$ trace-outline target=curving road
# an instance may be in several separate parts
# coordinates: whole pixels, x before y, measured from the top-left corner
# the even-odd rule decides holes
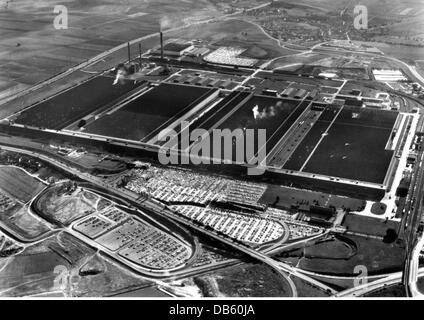
[[[126,190],[119,190],[112,187],[104,182],[100,179],[87,173],[81,172],[76,169],[45,154],[44,150],[30,151],[19,146],[10,147],[2,145],[1,148],[11,151],[26,154],[38,158],[64,170],[69,173],[78,177],[83,180],[87,181],[97,187],[105,190],[110,194],[118,198],[127,200],[131,204],[142,209],[143,208],[186,226],[194,229],[201,233],[206,235],[233,248],[234,249],[243,253],[254,259],[264,263],[278,272],[284,277],[289,284],[291,288],[293,296],[297,296],[297,290],[295,285],[288,275],[292,275],[310,283],[323,290],[333,294],[338,292],[307,275],[306,275],[297,268],[284,263],[276,261],[263,253],[242,244],[215,232],[207,230],[195,224],[189,219],[170,210],[162,204],[152,199],[140,199],[139,195]],[[180,276],[177,270],[172,276]]]

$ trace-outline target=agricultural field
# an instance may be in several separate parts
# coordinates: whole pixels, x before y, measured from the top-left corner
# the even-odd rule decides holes
[[[0,232],[0,263],[1,267],[0,268],[4,267],[4,263],[7,263],[8,258],[13,256],[21,252],[22,252],[23,248],[21,244],[18,243],[14,240],[5,234],[1,231]]]
[[[26,155],[14,152],[4,150],[0,150],[0,166],[14,166],[25,170],[43,181],[48,182],[62,180],[66,179],[65,175],[61,172],[54,168],[50,165],[36,158],[31,157]],[[16,138],[18,144],[20,141]]]
[[[45,235],[51,230],[48,224],[43,220],[33,214],[30,209],[28,205],[20,206],[20,205],[13,208],[13,210],[0,211],[0,221],[11,231],[19,238],[27,241],[31,240],[35,240]]]
[[[1,70],[0,83],[0,99],[27,88],[39,82],[47,79],[105,51],[131,40],[158,32],[160,27],[166,29],[203,19],[222,15],[219,9],[208,0],[189,0],[177,4],[172,0],[166,0],[142,2],[135,0],[75,1],[66,0],[60,3],[68,8],[69,16],[68,29],[55,30],[53,23],[56,16],[53,10],[58,3],[52,0],[39,0],[35,6],[34,1],[24,0],[0,2],[0,47],[3,53],[0,59]],[[101,71],[116,65],[116,61],[124,61],[127,54],[125,47],[101,63]],[[151,39],[157,45],[158,37]],[[77,75],[83,79],[84,74]]]
[[[33,177],[29,175],[23,170],[19,168],[15,167],[5,166],[0,166],[0,189],[4,192],[10,197],[22,203],[26,203],[30,201],[33,197],[43,190],[46,186],[40,181]]]
[[[98,120],[86,126],[85,132],[107,136],[139,141],[141,140],[146,141],[154,137],[155,133],[158,133],[160,128],[163,127],[177,119],[215,91],[214,89],[200,87],[186,86],[171,84],[161,84],[161,85],[144,94],[135,100],[126,105],[117,111],[110,115],[106,115]]]
[[[137,82],[124,80],[114,84],[114,77],[105,75],[93,78],[86,82],[36,105],[20,113],[14,121],[18,124],[29,126],[59,130],[86,116],[92,112],[112,102],[139,87],[143,82],[135,83]]]

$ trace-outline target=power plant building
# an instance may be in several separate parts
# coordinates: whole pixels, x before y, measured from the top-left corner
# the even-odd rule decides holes
[[[169,43],[165,45],[164,45],[163,49],[164,51],[164,55],[171,56],[183,56],[185,53],[190,51],[194,49],[194,46],[190,43]]]

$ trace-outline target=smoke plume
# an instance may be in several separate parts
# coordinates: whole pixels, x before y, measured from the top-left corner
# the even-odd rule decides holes
[[[117,70],[114,82],[113,81],[113,85],[122,84],[122,82],[124,82],[125,77],[127,73],[125,70],[120,68],[120,69]]]
[[[282,111],[283,105],[282,101],[278,101],[274,106],[266,107],[261,110],[260,109],[258,105],[255,105],[252,110],[254,119],[257,120],[261,120],[270,118],[276,116],[281,109]]]

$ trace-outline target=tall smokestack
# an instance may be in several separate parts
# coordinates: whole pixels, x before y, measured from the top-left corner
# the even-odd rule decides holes
[[[131,62],[131,54],[130,47],[130,43],[129,41],[127,45],[128,51],[128,62]]]
[[[139,58],[140,68],[142,64],[142,54],[141,43],[139,43]]]
[[[161,30],[160,34],[160,38],[161,54],[161,58],[163,61],[164,57],[164,52],[163,37],[163,33]]]

